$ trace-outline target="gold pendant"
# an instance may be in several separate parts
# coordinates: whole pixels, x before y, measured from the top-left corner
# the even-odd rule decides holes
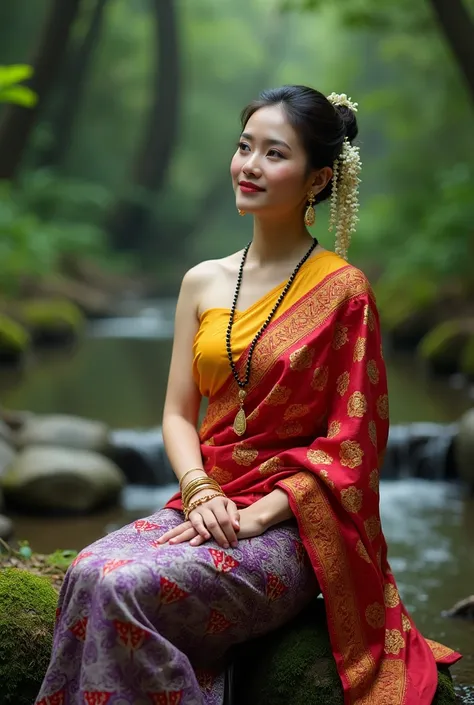
[[[243,406],[244,401],[247,394],[244,390],[240,389],[238,394],[239,398],[240,408],[235,417],[233,425],[234,432],[239,436],[244,435],[247,425],[245,412]]]

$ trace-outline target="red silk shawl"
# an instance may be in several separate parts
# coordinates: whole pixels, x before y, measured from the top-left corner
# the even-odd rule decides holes
[[[220,483],[225,493],[243,508],[278,487],[286,492],[325,601],[330,638],[347,705],[431,705],[437,686],[436,662],[452,664],[461,656],[443,645],[427,640],[419,633],[401,601],[387,558],[387,547],[381,528],[379,509],[379,474],[388,437],[389,418],[387,384],[377,309],[367,278],[350,264],[327,276],[268,327],[255,349],[246,401],[247,431],[240,440],[231,427],[238,408],[238,388],[232,376],[211,399],[200,430],[201,448],[206,472]],[[176,495],[166,506],[181,509],[180,495]],[[247,356],[245,352],[239,361],[240,369]]]

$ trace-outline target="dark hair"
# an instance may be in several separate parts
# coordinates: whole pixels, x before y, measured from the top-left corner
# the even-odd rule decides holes
[[[336,159],[340,156],[344,139],[346,135],[351,143],[357,137],[358,131],[356,116],[352,110],[344,106],[334,106],[320,91],[301,85],[286,85],[279,88],[264,90],[257,99],[244,108],[241,114],[241,124],[243,129],[253,114],[261,108],[276,105],[282,105],[290,124],[298,134],[308,157],[308,171],[328,166],[332,167]],[[332,179],[323,190],[316,197],[316,203],[322,202],[331,196]]]

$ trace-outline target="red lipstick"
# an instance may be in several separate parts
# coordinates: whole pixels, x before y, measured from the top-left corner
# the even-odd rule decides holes
[[[243,193],[251,193],[260,192],[264,191],[264,189],[250,182],[244,181],[240,181],[239,184],[240,188]]]

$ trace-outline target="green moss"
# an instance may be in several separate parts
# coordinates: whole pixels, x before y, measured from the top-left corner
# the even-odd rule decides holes
[[[29,334],[20,324],[8,317],[0,313],[0,352],[4,352],[10,354],[19,354],[25,351],[29,343]]]
[[[64,300],[37,300],[23,302],[18,305],[19,316],[24,323],[28,328],[45,330],[58,329],[68,329],[77,332],[81,329],[84,321],[82,313],[78,307],[70,301]]]
[[[0,569],[0,679],[2,694],[2,705],[31,705],[38,693],[49,662],[52,645],[52,639],[57,601],[57,595],[48,579],[36,576],[26,571],[13,568]]]
[[[415,316],[428,310],[436,301],[438,294],[438,288],[436,283],[430,280],[419,277],[401,281],[387,281],[383,279],[375,286],[378,307],[385,331],[393,331]]]
[[[323,600],[317,600],[295,620],[270,634],[238,647],[235,651],[237,699],[237,705],[289,705],[343,705],[343,691],[332,654],[327,630]],[[448,669],[444,668],[440,673],[437,693],[433,705],[454,705],[456,698]]]

